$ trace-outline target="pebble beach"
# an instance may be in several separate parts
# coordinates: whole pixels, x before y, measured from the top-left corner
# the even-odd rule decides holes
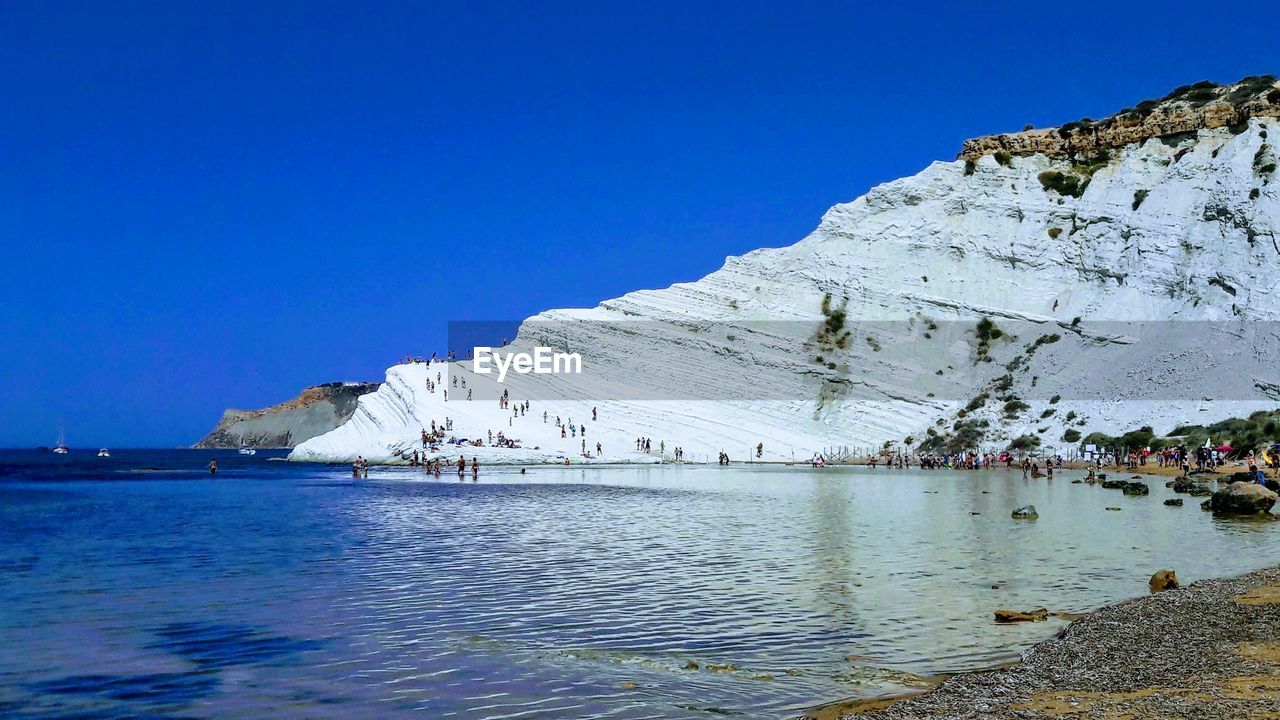
[[[885,699],[830,706],[805,717],[844,717],[865,720],[901,720],[929,718],[1034,720],[1040,718],[1116,719],[1183,718],[1198,720],[1280,717],[1280,566],[1229,578],[1200,581],[1185,587],[1115,604],[1087,615],[1063,629],[1056,638],[1034,645],[1015,665],[952,676],[934,689],[902,700]]]

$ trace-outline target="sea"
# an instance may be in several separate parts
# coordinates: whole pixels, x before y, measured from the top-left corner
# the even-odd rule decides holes
[[[993,610],[1039,608],[1074,614],[1145,593],[1153,571],[1173,568],[1184,583],[1274,565],[1280,524],[1215,518],[1190,497],[1182,508],[1162,505],[1173,493],[1153,476],[1148,497],[1076,483],[1083,471],[1060,471],[1053,480],[1024,478],[1020,472],[750,465],[485,468],[478,478],[433,477],[413,468],[373,468],[367,478],[353,478],[349,466],[284,462],[281,452],[118,449],[108,458],[75,448],[65,457],[46,451],[0,451],[0,718],[625,718],[793,718],[822,703],[926,688],[938,675],[1004,663],[1060,630],[1065,620],[996,626]],[[1034,503],[1039,520],[1013,520],[1013,508]]]

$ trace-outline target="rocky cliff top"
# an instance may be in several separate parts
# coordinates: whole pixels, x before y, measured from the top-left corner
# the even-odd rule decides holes
[[[1095,157],[1105,151],[1145,140],[1222,127],[1243,127],[1251,117],[1280,117],[1280,83],[1273,75],[1256,75],[1232,84],[1221,85],[1206,81],[1180,87],[1159,100],[1148,100],[1097,121],[1086,118],[1054,128],[1026,130],[1022,132],[984,136],[966,141],[958,157],[971,162],[982,156],[1003,153],[1014,155],[1042,154],[1051,157]]]
[[[354,398],[377,389],[380,383],[348,382],[331,382],[305,388],[299,395],[285,402],[265,408],[254,410],[226,409],[222,417],[242,419],[263,416],[291,409],[300,409],[321,401],[338,399]]]
[[[359,397],[379,389],[379,383],[353,383],[333,382],[306,388],[293,399],[265,408],[254,410],[229,409],[225,411],[217,426],[194,447],[204,448],[230,448],[234,447],[287,448],[328,431],[343,423],[354,413]]]

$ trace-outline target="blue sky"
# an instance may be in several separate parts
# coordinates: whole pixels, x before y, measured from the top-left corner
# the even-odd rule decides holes
[[[442,350],[449,320],[517,319],[550,307],[587,306],[628,291],[693,280],[719,267],[727,255],[792,243],[811,231],[826,207],[955,154],[966,137],[1100,116],[1192,81],[1280,72],[1274,5],[1267,3],[1076,3],[524,3],[70,3],[33,1],[0,3],[0,241],[7,271],[0,292],[0,446],[51,445],[63,421],[72,446],[171,446],[196,441],[227,407],[257,407],[286,399],[308,384],[345,379],[376,380],[403,354]]]

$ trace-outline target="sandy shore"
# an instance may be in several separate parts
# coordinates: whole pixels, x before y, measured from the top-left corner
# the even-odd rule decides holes
[[[1127,601],[1093,612],[1063,629],[1057,638],[1042,642],[1024,653],[1020,663],[992,670],[953,676],[931,691],[904,699],[849,702],[827,706],[801,718],[849,717],[864,720],[901,720],[913,718],[1004,719],[1074,718],[1079,720],[1181,718],[1196,720],[1251,718],[1280,718],[1280,566],[1232,578],[1201,581],[1184,588]]]

